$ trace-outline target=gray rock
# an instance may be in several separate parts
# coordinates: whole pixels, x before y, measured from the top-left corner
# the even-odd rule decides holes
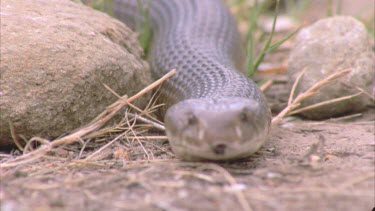
[[[1,0],[1,30],[0,99],[1,116],[0,121],[0,147],[11,143],[9,122],[13,123],[16,134],[27,139],[36,136],[52,139],[57,137],[87,123],[117,99],[114,95],[101,84],[104,83],[121,95],[132,95],[146,86],[151,82],[150,72],[147,64],[141,59],[142,51],[134,33],[120,22],[106,15],[79,4],[66,0],[45,0],[23,1]],[[137,105],[141,107],[147,103],[148,97],[137,100]]]
[[[294,46],[290,54],[288,75],[290,76],[292,82],[294,82],[299,72],[305,69],[305,73],[296,91],[300,93],[306,90],[319,81],[331,74],[347,68],[353,68],[349,74],[322,88],[318,94],[305,100],[301,106],[307,106],[327,100],[354,94],[360,92],[354,87],[358,87],[372,93],[371,84],[375,74],[375,67],[373,54],[370,43],[370,38],[363,24],[351,17],[333,17],[331,18],[323,19],[300,31],[296,38]],[[362,110],[368,105],[370,98],[363,94],[354,98],[304,112],[301,114],[305,117],[313,119],[322,119],[342,115],[348,113]]]

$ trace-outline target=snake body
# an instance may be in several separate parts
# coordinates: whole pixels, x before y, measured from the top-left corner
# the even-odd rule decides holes
[[[264,142],[270,128],[270,113],[265,97],[252,80],[249,79],[237,70],[241,68],[244,57],[239,34],[234,20],[229,11],[221,0],[151,0],[149,6],[149,16],[153,35],[149,59],[155,78],[159,78],[174,68],[178,72],[165,82],[160,89],[161,99],[168,109],[164,116],[167,136],[174,152],[179,157],[186,160],[226,160],[244,158],[258,150]],[[134,28],[136,22],[145,18],[141,14],[136,0],[113,0],[113,10],[116,17]],[[143,1],[143,5],[147,5],[147,1]]]

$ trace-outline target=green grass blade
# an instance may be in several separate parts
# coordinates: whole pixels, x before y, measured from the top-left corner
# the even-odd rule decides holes
[[[273,44],[268,48],[267,53],[270,53],[280,47],[284,42],[288,40],[292,37],[299,31],[301,27],[299,27],[294,31],[292,32],[284,38],[278,41]]]
[[[137,30],[139,34],[138,39],[140,43],[141,46],[146,54],[148,53],[150,45],[152,34],[150,22],[149,13],[150,1],[147,1],[146,5],[145,5],[139,0],[137,0],[137,3],[140,10],[141,15],[143,16],[144,20],[142,23],[137,23],[140,25],[137,25]]]
[[[256,0],[254,5],[249,12],[250,13],[248,17],[248,19],[250,23],[249,27],[246,33],[247,45],[247,55],[246,68],[249,76],[252,71],[253,73],[254,60],[255,62],[254,55],[255,48],[254,41],[254,34],[257,27],[257,23],[261,12],[263,9],[261,4],[260,6]]]
[[[279,0],[276,0],[276,4],[275,13],[273,21],[272,28],[271,32],[262,50],[257,58],[255,63],[252,67],[248,73],[249,78],[250,77],[255,73],[259,66],[262,61],[263,61],[264,57],[268,50],[272,41],[272,40],[275,30],[277,20],[279,5]]]

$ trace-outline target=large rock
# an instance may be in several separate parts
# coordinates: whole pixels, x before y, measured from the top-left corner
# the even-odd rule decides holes
[[[350,95],[360,92],[356,87],[363,89],[370,93],[372,92],[371,84],[375,74],[375,67],[373,54],[369,36],[363,24],[351,17],[334,17],[323,19],[300,31],[295,41],[295,45],[291,52],[289,60],[289,68],[288,73],[293,83],[300,71],[305,70],[305,73],[297,88],[297,94],[305,91],[319,81],[333,73],[348,68],[353,68],[350,73],[321,89],[319,93],[303,102],[301,106],[306,106],[336,98]],[[314,109],[302,113],[303,116],[313,119],[319,119],[337,116],[364,109],[371,99],[367,95],[363,94],[354,98]]]
[[[148,66],[141,58],[142,52],[135,35],[125,26],[120,22],[106,15],[79,4],[66,0],[35,0],[29,1],[1,0],[1,69],[0,107],[1,111],[0,126],[0,147],[10,143],[11,139],[9,125],[10,121],[14,126],[16,134],[27,139],[33,136],[39,136],[47,138],[55,138],[76,128],[88,122],[117,99],[114,95],[101,84],[104,83],[121,95],[125,94],[132,95],[150,83],[150,74]],[[147,101],[147,97],[137,101],[139,106],[143,106]]]

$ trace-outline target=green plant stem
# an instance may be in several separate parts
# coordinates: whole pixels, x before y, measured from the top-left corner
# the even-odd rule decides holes
[[[265,55],[268,51],[271,44],[272,40],[275,30],[277,20],[279,5],[279,0],[276,0],[276,4],[275,13],[273,20],[272,29],[268,38],[261,52],[257,58],[255,64],[251,66],[250,71],[249,69],[248,76],[250,77],[255,73],[263,59],[264,59]]]

